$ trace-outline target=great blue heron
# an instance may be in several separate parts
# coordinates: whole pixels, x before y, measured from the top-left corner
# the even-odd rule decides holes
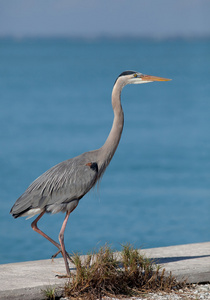
[[[47,239],[58,248],[58,252],[54,256],[61,252],[64,259],[67,275],[70,276],[70,271],[67,258],[69,258],[68,254],[65,249],[64,240],[64,232],[70,214],[77,206],[80,200],[96,183],[102,175],[110,162],[114,154],[119,143],[123,128],[124,120],[124,116],[121,104],[121,92],[124,86],[128,84],[139,84],[157,81],[168,81],[169,79],[146,75],[138,72],[130,71],[125,71],[119,75],[113,87],[112,94],[112,105],[114,113],[114,118],[112,128],[106,141],[102,147],[96,150],[84,153],[78,156],[60,163],[56,165],[37,178],[16,201],[10,212],[14,218],[22,216],[32,217],[37,214],[40,214],[31,224],[32,228]],[[60,244],[53,240],[38,228],[37,223],[46,212],[50,213],[67,212],[59,234],[59,240]]]

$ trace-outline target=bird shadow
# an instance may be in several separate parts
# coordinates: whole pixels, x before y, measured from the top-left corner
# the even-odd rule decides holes
[[[159,264],[165,264],[175,262],[187,260],[197,259],[201,258],[210,257],[210,255],[203,255],[199,256],[184,256],[170,257],[166,257],[154,258],[150,257],[149,259],[152,263]],[[119,267],[123,267],[123,264],[121,260],[119,262]],[[76,271],[76,267],[71,267],[70,270],[72,271]]]
[[[197,259],[201,258],[210,257],[210,255],[202,255],[200,256],[186,256],[170,257],[153,258],[149,258],[151,261],[157,264],[163,264],[168,263],[181,261],[188,260]]]

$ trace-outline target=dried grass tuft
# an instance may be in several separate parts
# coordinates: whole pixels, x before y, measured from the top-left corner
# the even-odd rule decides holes
[[[160,291],[169,292],[173,290],[177,290],[185,286],[185,282],[179,283],[171,274],[167,275],[165,273],[165,269],[162,269],[149,259],[142,256],[138,250],[133,248],[129,243],[121,247],[122,249],[119,260],[110,247],[106,245],[100,248],[99,252],[87,256],[83,262],[78,254],[74,254],[72,258],[71,258],[76,268],[76,274],[73,274],[71,279],[65,287],[65,294],[73,299],[87,299],[91,300],[100,299],[105,296],[122,298],[128,296],[135,296],[143,293]]]

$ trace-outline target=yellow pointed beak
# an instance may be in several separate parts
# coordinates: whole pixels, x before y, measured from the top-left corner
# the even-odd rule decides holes
[[[151,82],[152,81],[169,81],[172,79],[170,79],[159,77],[147,75],[141,75],[142,80],[145,81]]]

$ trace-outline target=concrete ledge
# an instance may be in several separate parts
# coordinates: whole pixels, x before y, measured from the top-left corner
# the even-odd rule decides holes
[[[165,247],[161,248],[143,249],[142,251],[147,257],[152,258],[159,264],[165,268],[167,272],[172,272],[172,275],[176,277],[178,281],[179,280],[186,279],[188,283],[199,283],[210,282],[210,241],[205,243],[190,244],[175,246]]]
[[[50,287],[55,286],[61,290],[64,286],[67,279],[59,279],[55,274],[65,274],[65,266],[62,258],[58,258],[53,260],[44,260],[0,265],[0,299],[11,299],[33,300],[44,299],[44,295],[43,291]],[[171,272],[178,280],[187,279],[188,284],[189,283],[210,282],[210,242],[193,244],[157,248],[145,249],[141,250],[141,252],[150,258],[154,259],[157,263],[162,265],[166,270],[167,272]],[[71,270],[73,270],[74,266],[70,265]]]

